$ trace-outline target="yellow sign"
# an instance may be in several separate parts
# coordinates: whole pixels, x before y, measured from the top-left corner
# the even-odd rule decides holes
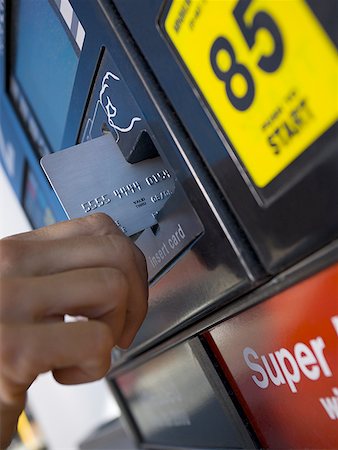
[[[236,152],[257,186],[262,187],[267,185],[329,128],[334,124],[338,116],[338,61],[336,49],[313,13],[304,0],[173,0],[165,19],[164,26],[167,34],[183,61],[205,100],[223,130],[230,139]]]

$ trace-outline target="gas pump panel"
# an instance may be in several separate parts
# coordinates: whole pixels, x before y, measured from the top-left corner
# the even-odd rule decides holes
[[[323,448],[334,449],[337,445],[337,394],[338,310],[337,306],[338,290],[338,263],[326,269],[250,309],[212,328],[205,336],[240,400],[261,440],[263,448]]]
[[[290,3],[252,0],[206,1],[155,0],[140,2],[129,0],[114,0],[114,3],[185,127],[197,150],[214,177],[253,246],[261,262],[269,273],[278,273],[335,238],[338,230],[337,185],[338,156],[337,149],[337,76],[337,23],[338,5],[336,1],[294,0]],[[315,58],[320,53],[322,64],[318,65]],[[292,7],[292,24],[289,20]]]
[[[330,372],[336,374],[337,294],[338,229],[337,76],[337,2],[245,0],[34,0],[0,0],[0,160],[33,227],[101,211],[107,213],[145,254],[149,277],[149,306],[147,316],[129,350],[112,350],[112,366],[107,379],[120,405],[126,430],[139,447],[153,449],[190,448],[226,449],[237,448],[289,448],[303,442],[310,449],[329,438],[332,449],[338,447],[331,421],[338,417],[332,406],[337,392],[328,375],[325,386],[310,393],[314,380],[301,379],[301,371],[311,379],[324,366],[319,351],[315,361],[310,347],[300,346],[293,358],[287,346],[316,340],[317,318],[323,318],[320,331],[330,354]],[[308,433],[307,427],[297,423],[302,436],[296,436],[282,395],[295,402],[294,418],[311,403],[311,428],[317,421],[318,398],[323,399],[321,413],[328,434]],[[264,357],[273,351],[279,351],[274,368],[263,369]],[[326,312],[315,314],[326,302],[332,325],[328,330]],[[263,393],[252,381],[267,382],[273,381]],[[275,322],[281,332],[269,341]],[[243,360],[243,345],[251,350]],[[321,302],[321,292],[330,294]],[[91,449],[89,441],[81,447]]]
[[[182,150],[192,151],[191,145],[137,50],[112,5],[52,0],[30,9],[24,0],[6,2],[6,31],[11,38],[5,47],[8,64],[4,65],[4,100],[16,126],[27,141],[25,181],[21,181],[22,202],[35,227],[66,217],[37,165],[40,157],[68,217],[77,217],[101,210],[110,214],[144,252],[148,265],[150,288],[149,314],[132,347],[127,353],[116,352],[119,363],[133,353],[170,334],[258,284],[265,276],[246,240],[230,213],[224,209],[215,185],[197,158],[183,156]],[[140,189],[145,194],[134,199],[129,194]],[[162,173],[167,174],[161,190],[157,188]],[[96,139],[112,143],[95,146]],[[14,148],[18,146],[18,137],[13,133]],[[129,204],[132,212],[127,214],[124,204]],[[141,179],[133,177],[142,169]],[[72,176],[82,167],[81,176]],[[61,178],[54,171],[58,167]],[[24,38],[32,33],[32,39]]]

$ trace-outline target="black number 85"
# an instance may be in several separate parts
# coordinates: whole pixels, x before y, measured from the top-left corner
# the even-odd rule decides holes
[[[224,82],[226,93],[232,105],[240,111],[245,111],[250,107],[254,99],[255,93],[255,86],[253,78],[248,69],[242,64],[237,62],[235,52],[229,40],[222,36],[216,39],[213,44],[210,53],[210,62],[213,70],[218,79]],[[262,55],[258,62],[258,67],[267,73],[271,73],[277,70],[282,62],[284,50],[282,37],[278,27],[275,22],[269,14],[263,11],[257,12],[251,25],[246,24],[244,20],[244,15],[252,0],[239,0],[233,12],[236,21],[250,50],[255,44],[256,36],[258,29],[264,29],[268,30],[274,40],[274,51],[270,56]],[[246,85],[246,92],[241,98],[234,93],[231,82],[235,74],[241,75],[245,79]],[[228,53],[231,59],[231,65],[229,69],[225,71],[220,68],[217,61],[217,57],[220,51],[224,51]]]

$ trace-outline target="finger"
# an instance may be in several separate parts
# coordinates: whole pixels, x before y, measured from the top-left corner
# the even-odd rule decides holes
[[[25,276],[51,274],[80,268],[101,267],[119,267],[127,277],[131,287],[131,300],[128,304],[128,323],[125,329],[126,338],[119,344],[124,347],[130,343],[142,321],[147,309],[148,287],[146,266],[144,257],[140,251],[129,239],[122,235],[104,235],[95,237],[87,236],[79,236],[72,238],[47,241],[9,241],[5,242],[6,246],[2,246],[2,250],[6,250],[1,260],[1,269],[3,273]],[[142,316],[139,311],[143,311]]]
[[[0,314],[1,323],[17,323],[38,322],[62,317],[66,314],[100,319],[109,325],[116,340],[120,337],[124,325],[129,299],[129,284],[123,272],[113,268],[98,268],[94,269],[81,269],[43,277],[21,278],[5,280],[2,284],[3,299],[1,303]]]
[[[22,240],[1,241],[1,273],[5,275],[28,276],[37,275],[45,275],[79,268],[100,267],[105,267],[121,265],[125,267],[130,265],[133,266],[136,261],[135,252],[136,248],[128,238],[124,236],[110,234],[101,236],[76,236],[72,238],[53,240],[40,240],[38,241]]]
[[[52,370],[62,370],[61,374],[66,374],[67,381],[73,383],[94,381],[104,376],[110,367],[111,351],[115,343],[110,330],[107,325],[97,321],[89,321],[87,322],[46,324],[19,326],[3,326],[1,330],[2,343],[0,356],[1,366],[0,370],[1,394],[7,403],[12,403],[22,396],[28,387],[39,374]],[[79,369],[82,375],[77,379],[73,368]],[[73,376],[67,376],[67,368]]]
[[[117,345],[122,348],[125,349],[129,347],[134,339],[146,316],[148,308],[148,284],[146,284],[147,289],[146,292],[140,292],[129,301],[128,304],[124,326],[122,330],[120,338],[117,341]]]
[[[18,234],[5,238],[5,240],[27,240],[31,241],[42,240],[54,240],[71,238],[77,236],[97,236],[111,234],[123,235],[122,231],[117,226],[113,220],[107,215],[103,213],[96,213],[85,217],[76,219],[68,220],[27,232]]]
[[[84,316],[91,319],[97,319],[106,323],[110,328],[118,345],[123,348],[129,346],[144,319],[147,308],[147,293],[139,293],[135,296],[133,284],[119,268],[92,268],[75,270],[41,277],[11,278],[2,281],[2,299],[0,307],[0,320],[4,323],[21,323],[47,321],[52,322],[61,320],[65,314],[76,316]],[[143,283],[147,286],[145,279]]]
[[[140,272],[141,276],[144,281],[145,279],[148,285],[148,273],[146,260],[145,256],[141,250],[135,245],[133,245],[134,253],[137,266]]]
[[[148,301],[149,291],[147,267],[145,258],[142,252],[134,245],[134,254],[136,262],[137,274],[137,278],[136,280],[129,276],[129,281],[131,278],[131,299],[128,303],[126,318],[121,336],[117,344],[122,348],[126,348],[130,346],[136,334],[143,322],[146,316],[148,308]]]

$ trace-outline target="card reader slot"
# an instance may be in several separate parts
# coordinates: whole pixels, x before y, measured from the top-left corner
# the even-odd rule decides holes
[[[156,230],[149,228],[143,231],[134,242],[145,255],[147,264],[149,281],[153,281],[185,250],[205,231],[202,223],[183,190],[178,181],[176,181],[175,192],[157,215],[158,226]]]
[[[154,158],[160,156],[155,145],[149,134],[146,130],[142,130],[137,137],[136,141],[129,154],[125,156],[128,162],[133,164],[148,159]]]

